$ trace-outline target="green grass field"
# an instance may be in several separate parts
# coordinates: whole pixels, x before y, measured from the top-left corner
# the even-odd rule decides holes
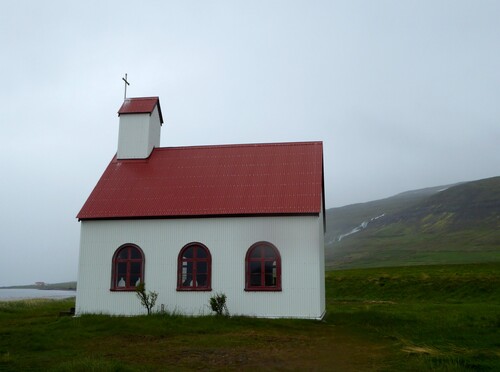
[[[58,317],[59,312],[73,306],[74,300],[56,301],[40,300],[13,302],[0,302],[0,370],[12,371],[27,370],[80,371],[233,370],[314,370],[411,371],[500,370],[500,264],[422,266],[336,271],[328,271],[326,281],[328,314],[323,321],[289,320],[268,320],[240,317],[207,317],[189,318],[173,314],[123,318],[98,315],[77,317]]]
[[[391,340],[394,347],[407,356],[408,365],[403,369],[444,370],[500,370],[500,264],[479,264],[473,265],[419,266],[380,269],[368,269],[333,272],[328,273],[327,295],[331,312],[329,319],[344,326],[361,329],[364,334],[375,334],[381,338]],[[405,359],[395,358],[396,365]]]

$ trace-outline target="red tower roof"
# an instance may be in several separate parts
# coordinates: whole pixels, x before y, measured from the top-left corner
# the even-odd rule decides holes
[[[160,119],[160,123],[163,124],[162,112],[160,106],[159,97],[142,97],[140,98],[127,98],[122,105],[118,111],[118,115],[125,114],[129,114],[152,113],[156,105],[158,105],[158,110]]]
[[[93,219],[217,216],[319,214],[323,208],[323,158],[321,141],[296,143],[254,144],[165,148],[155,148],[148,159],[134,160],[118,160],[113,158],[86,202],[77,216],[80,220]]]

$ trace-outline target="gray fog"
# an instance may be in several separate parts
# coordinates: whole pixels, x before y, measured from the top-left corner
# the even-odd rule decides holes
[[[117,112],[123,101],[124,84],[121,78],[128,72],[128,97],[159,96],[165,121],[162,130],[162,146],[323,140],[324,146],[326,208],[383,198],[408,190],[500,175],[500,1],[368,1],[201,1],[0,1],[0,100],[1,104],[0,191],[0,286],[76,280],[80,225],[75,217],[116,150],[118,131]]]

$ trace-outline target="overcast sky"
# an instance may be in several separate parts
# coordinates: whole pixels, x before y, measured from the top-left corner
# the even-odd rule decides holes
[[[162,146],[321,140],[324,144],[326,208],[383,198],[403,191],[500,175],[500,1],[423,1],[305,1],[37,1],[9,0],[0,2],[0,107],[1,113],[0,182],[0,285],[76,280],[80,226],[75,217],[116,150],[118,130],[117,112],[123,100],[124,85],[121,79],[127,72],[130,82],[128,97],[159,96],[165,121],[162,131]]]

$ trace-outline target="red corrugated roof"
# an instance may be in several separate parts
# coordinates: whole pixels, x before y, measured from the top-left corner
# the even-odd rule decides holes
[[[143,97],[139,98],[127,98],[122,105],[118,111],[118,115],[125,114],[152,113],[156,105],[158,105],[158,110],[160,119],[160,123],[163,124],[162,112],[160,106],[159,97]]]
[[[296,143],[254,144],[165,148],[155,148],[148,159],[138,160],[118,160],[114,157],[76,218],[83,219],[213,216],[238,215],[317,214],[322,210],[323,180],[323,158],[321,141]]]

